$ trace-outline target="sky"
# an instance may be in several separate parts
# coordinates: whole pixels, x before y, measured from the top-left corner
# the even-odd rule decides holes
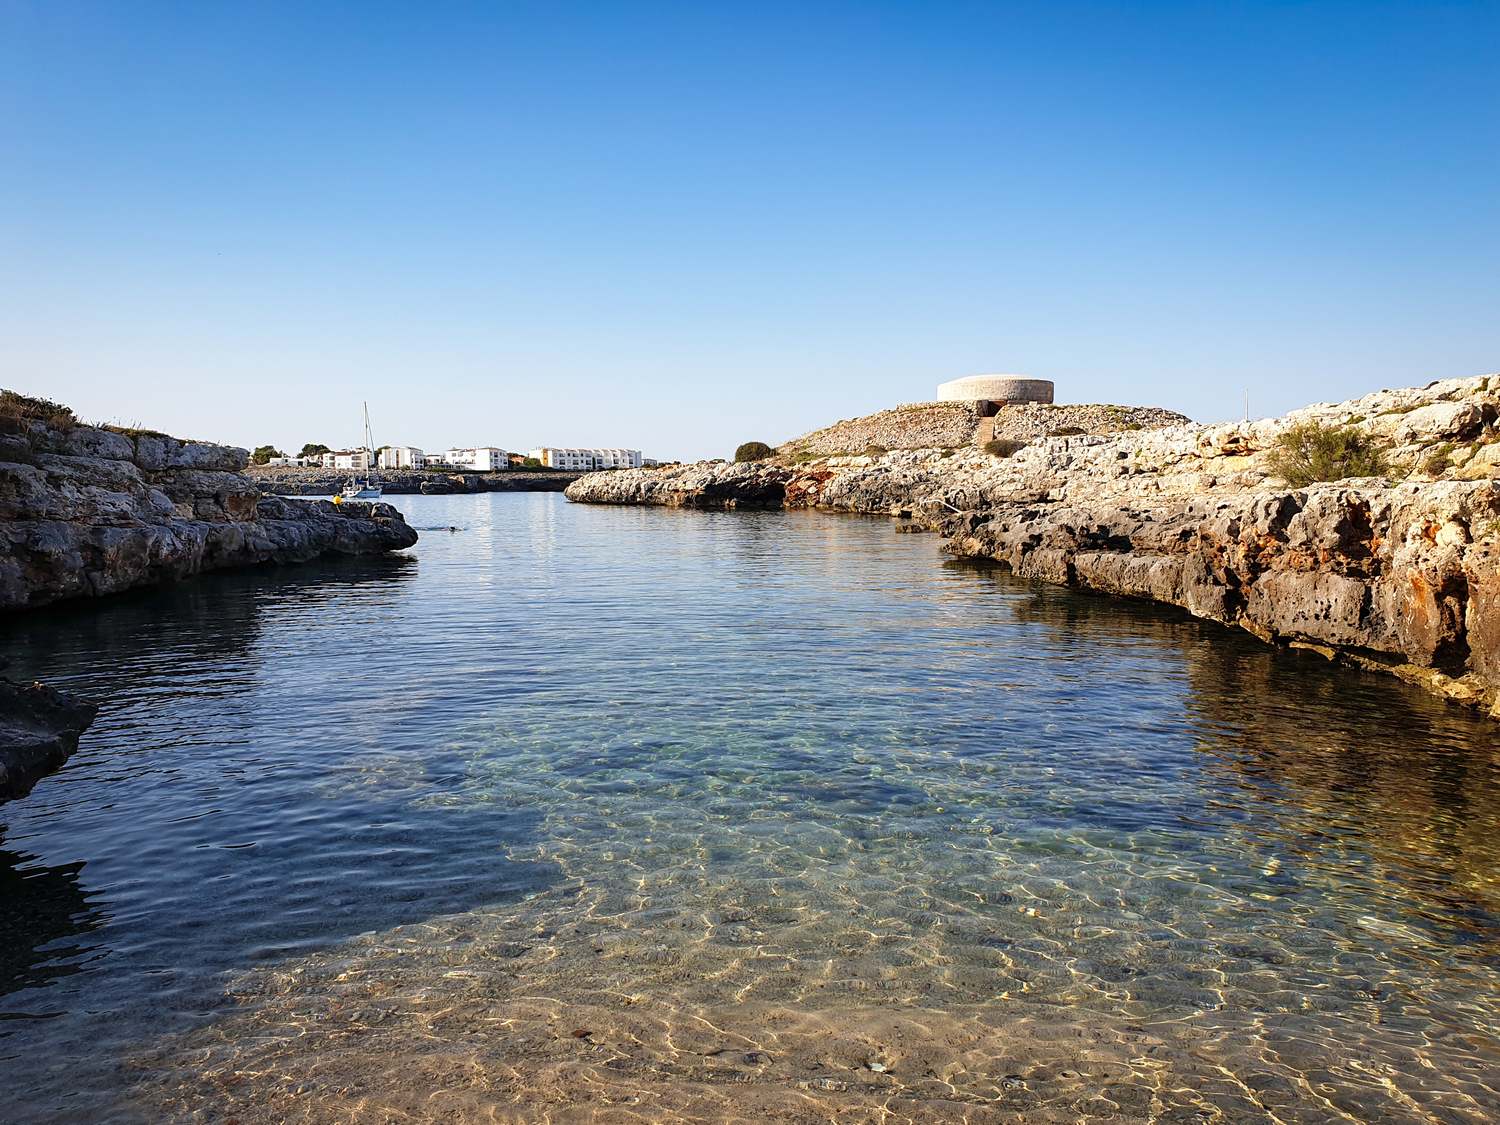
[[[1500,368],[1500,3],[1292,3],[639,2],[335,3],[0,0],[0,386],[65,402],[83,417],[246,446],[359,445],[367,401],[377,444],[632,447],[659,458],[729,457],[741,441],[778,442],[835,421],[935,395],[936,383],[976,373],[1012,373],[1056,381],[1057,401],[1166,406],[1207,422],[1257,415]]]

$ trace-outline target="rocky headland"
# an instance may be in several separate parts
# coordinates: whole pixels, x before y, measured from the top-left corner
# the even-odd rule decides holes
[[[183,441],[158,433],[77,424],[65,409],[10,394],[0,406],[0,609],[11,610],[40,606],[64,598],[91,597],[190,577],[209,570],[302,562],[324,555],[365,555],[410,547],[418,537],[395,508],[381,503],[334,503],[263,497],[257,484],[242,473],[248,462],[247,450],[208,443]]]
[[[873,450],[953,448],[997,438],[1027,440],[1056,434],[1101,433],[1129,430],[1155,429],[1192,422],[1186,416],[1160,408],[1105,405],[1064,405],[1024,403],[1002,405],[988,414],[971,402],[904,403],[893,409],[850,420],[844,420],[781,444],[776,452],[792,461],[820,457],[862,455]]]
[[[1212,425],[1183,423],[1156,428],[1098,425],[1090,432],[1010,441],[991,454],[979,447],[898,449],[866,456],[806,457],[803,451],[753,464],[712,463],[586,476],[566,490],[571,501],[727,508],[823,507],[894,518],[898,530],[937,532],[955,555],[996,561],[1025,577],[1178,605],[1196,615],[1420,685],[1445,698],[1500,717],[1500,376],[1438,381],[1426,387],[1381,391],[1347,403],[1313,405],[1280,418]],[[1368,475],[1349,477],[1336,460],[1311,470],[1337,479],[1293,481],[1296,450],[1365,449],[1348,463]]]
[[[579,472],[510,470],[488,473],[443,473],[418,470],[382,471],[379,477],[383,491],[388,494],[418,494],[437,495],[516,491],[560,492],[584,474]],[[348,481],[352,474],[315,468],[251,465],[245,473],[263,495],[298,496],[326,496],[337,494]]]

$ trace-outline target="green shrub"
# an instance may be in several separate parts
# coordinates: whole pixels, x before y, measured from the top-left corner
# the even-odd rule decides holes
[[[985,453],[1000,458],[1010,457],[1026,445],[1024,441],[1000,438],[985,442],[982,448]]]
[[[524,469],[536,470],[543,467],[541,460],[534,457],[527,457],[522,460],[521,464]]]
[[[1430,475],[1437,476],[1453,467],[1450,454],[1455,450],[1452,442],[1441,444],[1426,460],[1423,466],[1423,470]]]
[[[734,457],[735,462],[748,462],[764,460],[772,455],[773,448],[762,442],[748,442],[741,445],[736,449]]]
[[[864,450],[864,456],[875,458],[883,456],[889,452],[886,447],[877,443],[872,443]]]
[[[283,453],[271,445],[265,445],[255,449],[250,459],[253,464],[266,465],[272,457],[285,457]]]
[[[1326,427],[1315,421],[1300,425],[1280,435],[1268,458],[1268,468],[1294,488],[1321,481],[1331,481],[1353,477],[1382,475],[1388,470],[1384,452],[1369,435],[1346,427]]]
[[[1049,432],[1048,436],[1074,436],[1083,435],[1086,431],[1078,426],[1066,425],[1054,429]]]

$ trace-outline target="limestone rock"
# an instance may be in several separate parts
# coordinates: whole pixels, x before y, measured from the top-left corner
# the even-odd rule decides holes
[[[574,502],[660,505],[674,507],[721,508],[781,508],[786,500],[786,482],[790,475],[786,470],[762,462],[740,463],[709,462],[668,468],[589,474],[568,486],[564,494]]]
[[[248,460],[245,450],[145,433],[129,434],[89,426],[50,428],[42,423],[12,424],[3,441],[10,461],[0,463],[0,610],[36,606],[63,598],[104,595],[137,586],[181,579],[212,569],[304,561],[323,554],[370,554],[409,547],[418,539],[397,510],[386,504],[279,502],[265,508],[258,486],[238,472]]]
[[[0,801],[22,796],[28,793],[39,778],[59,768],[76,749],[80,735],[92,722],[97,712],[96,705],[40,684],[22,685],[0,677]]]

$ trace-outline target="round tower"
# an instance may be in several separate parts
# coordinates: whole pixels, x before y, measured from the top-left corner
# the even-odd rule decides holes
[[[1053,403],[1054,383],[1049,380],[1036,379],[1007,374],[969,376],[943,383],[938,386],[937,401],[971,402],[984,400],[1008,403]]]

